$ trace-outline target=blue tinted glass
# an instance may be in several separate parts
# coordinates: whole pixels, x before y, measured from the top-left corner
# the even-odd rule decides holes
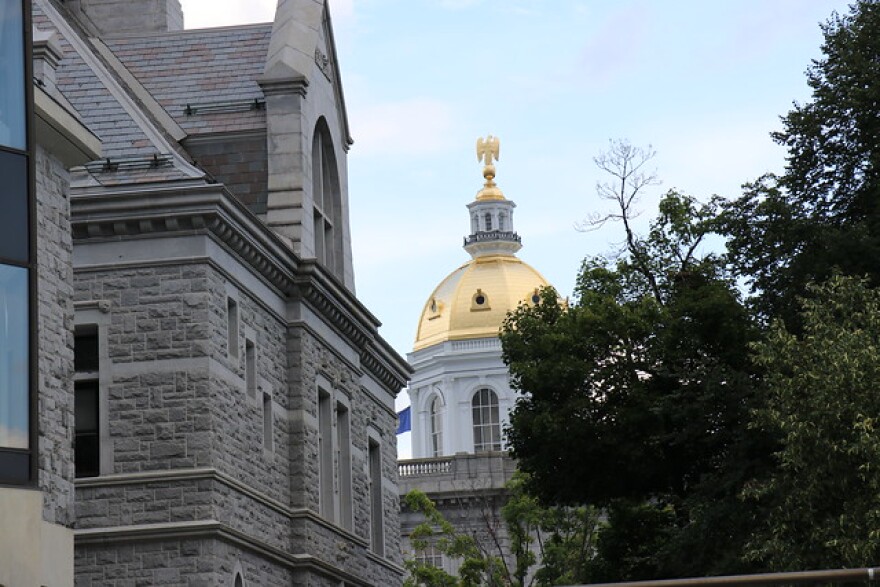
[[[0,260],[14,261],[23,264],[28,262],[29,239],[28,222],[28,168],[26,155],[0,151]],[[6,0],[0,0],[1,5]]]
[[[0,265],[0,448],[28,448],[29,414],[29,350],[28,271],[23,268]]]
[[[26,150],[25,72],[23,30],[23,13],[21,0],[1,0],[0,5],[0,81],[0,145]]]

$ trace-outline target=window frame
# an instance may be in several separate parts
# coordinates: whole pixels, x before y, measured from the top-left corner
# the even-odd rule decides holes
[[[432,458],[443,456],[443,438],[444,434],[443,425],[443,419],[445,404],[442,397],[439,393],[434,393],[428,405],[429,421],[429,445]]]
[[[36,199],[35,195],[35,143],[34,114],[32,28],[31,0],[20,0],[22,11],[23,42],[24,46],[21,54],[24,61],[24,88],[25,146],[24,150],[0,144],[0,151],[26,157],[28,227],[26,236],[28,251],[26,263],[6,260],[0,261],[5,265],[28,269],[28,382],[27,386],[28,424],[28,449],[0,448],[0,486],[36,487],[38,483],[39,439],[38,396],[39,359],[38,355],[39,345],[37,327],[39,307],[37,269]],[[20,459],[24,456],[29,460],[24,475],[6,469],[2,464]]]
[[[499,451],[503,448],[503,440],[501,436],[501,422],[500,399],[497,392],[489,386],[484,385],[477,388],[471,396],[472,434],[473,432],[474,453],[479,453]],[[481,399],[479,406],[477,402],[483,392],[488,392],[489,403],[483,404]],[[488,408],[490,417],[488,422],[482,421],[482,412]],[[497,443],[491,440],[496,430],[498,439]],[[486,441],[485,431],[490,431],[489,442]],[[480,431],[480,443],[477,442],[478,434],[478,427]],[[494,403],[490,400],[494,397]]]

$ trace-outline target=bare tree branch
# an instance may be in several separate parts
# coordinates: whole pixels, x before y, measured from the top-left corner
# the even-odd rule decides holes
[[[575,224],[576,229],[583,232],[597,230],[609,222],[622,222],[625,232],[625,250],[631,254],[637,269],[646,279],[654,296],[661,301],[661,295],[657,280],[647,261],[647,255],[634,232],[632,222],[641,212],[634,209],[645,189],[660,184],[655,171],[646,169],[656,153],[650,145],[644,148],[634,146],[625,140],[611,140],[607,151],[601,153],[593,159],[598,168],[612,177],[611,181],[597,182],[596,189],[597,194],[601,199],[613,202],[615,209],[606,213],[590,213],[585,220]]]

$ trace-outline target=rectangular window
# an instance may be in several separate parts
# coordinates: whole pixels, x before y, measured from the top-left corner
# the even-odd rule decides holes
[[[384,512],[383,507],[381,453],[379,443],[370,438],[368,456],[369,466],[370,488],[371,536],[371,548],[374,553],[384,556]]]
[[[250,340],[246,340],[245,365],[246,387],[248,394],[252,397],[256,397],[257,387],[257,381],[256,352],[254,343]]]
[[[331,433],[332,423],[332,406],[330,394],[324,390],[319,389],[318,414],[319,440],[320,509],[323,517],[332,520],[334,515],[333,459],[332,437]]]
[[[338,495],[340,524],[349,531],[352,527],[352,492],[351,488],[352,480],[351,464],[350,415],[348,408],[343,403],[337,403],[337,423],[336,427],[337,435],[337,475],[339,490]]]
[[[273,425],[272,402],[271,394],[267,393],[263,393],[262,401],[263,407],[263,444],[264,448],[271,451],[273,448]]]
[[[30,175],[33,164],[33,147],[28,135],[33,113],[32,99],[30,95],[32,54],[29,15],[30,3],[25,0],[2,0],[0,4],[0,182],[0,328],[0,483],[23,484],[34,481],[37,445],[32,442],[34,435],[33,424],[36,388],[36,357],[31,351],[36,349],[34,317],[37,311],[36,305],[28,302],[37,298],[35,273],[36,265],[31,243],[34,232],[32,181]]]
[[[433,543],[426,545],[426,547],[415,552],[415,560],[422,564],[436,568],[441,569],[443,568],[443,554]]]
[[[97,330],[93,327],[78,328],[74,338],[74,363],[75,371],[74,394],[74,460],[76,477],[94,477],[100,474],[99,394],[99,346]]]
[[[227,323],[228,345],[228,352],[230,357],[237,358],[239,354],[239,324],[238,305],[236,301],[231,298],[227,298]]]
[[[74,389],[75,393],[75,436],[74,440],[75,456],[75,474],[76,478],[85,477],[94,477],[100,474],[99,411],[98,404],[99,390],[97,381],[76,381]]]
[[[3,183],[2,190],[2,212],[0,212],[0,262],[23,264],[29,261],[29,216],[28,159],[26,155],[0,150],[0,177]],[[4,90],[0,86],[0,94]]]
[[[30,387],[29,336],[28,270],[24,268],[0,265],[0,448],[25,449],[29,448],[29,391]]]

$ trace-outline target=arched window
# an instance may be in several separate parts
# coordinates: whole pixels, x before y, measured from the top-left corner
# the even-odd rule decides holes
[[[500,212],[498,218],[498,228],[501,232],[507,230],[506,223],[506,215],[502,212]]]
[[[476,212],[471,215],[471,233],[474,234],[479,231],[479,216]]]
[[[489,388],[480,388],[473,397],[472,405],[474,440],[474,452],[496,451],[501,450],[501,435],[498,399],[497,394]]]
[[[493,230],[492,217],[491,213],[486,211],[485,216],[485,229],[487,232]]]
[[[343,272],[343,254],[341,202],[341,191],[335,154],[329,128],[325,120],[322,116],[318,121],[314,130],[312,154],[313,218],[314,224],[315,258],[340,279]]]
[[[442,421],[443,411],[443,404],[439,395],[435,395],[430,405],[430,424],[431,446],[431,456],[434,457],[442,456],[443,450],[443,425]]]
[[[236,573],[234,581],[234,587],[244,587],[244,582],[241,574],[240,573]]]

